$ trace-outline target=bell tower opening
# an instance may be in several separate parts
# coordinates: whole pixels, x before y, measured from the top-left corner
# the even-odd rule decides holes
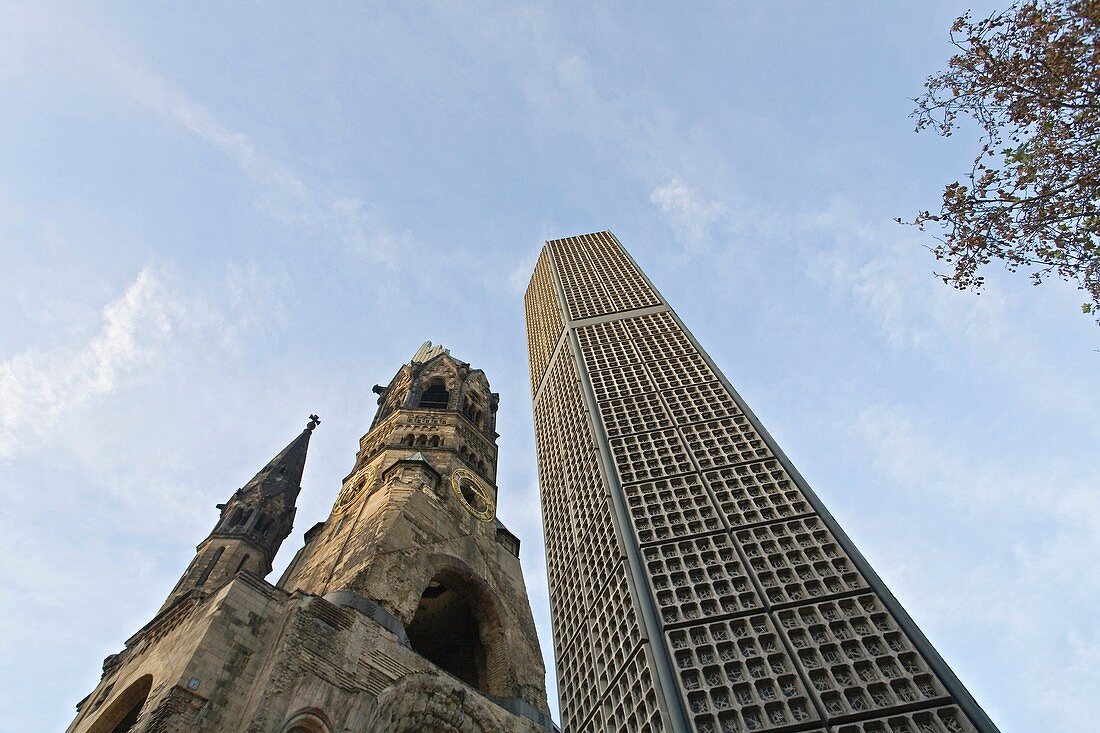
[[[449,394],[442,379],[436,378],[431,380],[427,388],[422,394],[419,401],[419,407],[427,409],[447,409],[449,402]]]
[[[483,640],[485,618],[479,611],[477,602],[479,595],[471,585],[455,574],[444,571],[436,575],[423,592],[413,619],[406,629],[413,650],[442,669],[483,692],[491,692],[488,671],[490,653]]]

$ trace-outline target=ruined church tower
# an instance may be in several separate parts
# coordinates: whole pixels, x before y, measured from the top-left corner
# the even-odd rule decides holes
[[[386,387],[376,387],[379,407],[326,521],[313,526],[277,585],[266,581],[277,549],[290,532],[310,437],[319,420],[313,415],[307,428],[223,505],[214,528],[154,619],[128,640],[123,651],[105,659],[102,681],[79,705],[70,733],[190,733],[194,732],[307,733],[553,731],[546,700],[543,663],[518,559],[520,542],[497,518],[495,415],[498,401],[483,373],[428,342]]]

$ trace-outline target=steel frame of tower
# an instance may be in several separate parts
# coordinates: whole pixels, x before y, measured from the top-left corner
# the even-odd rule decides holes
[[[783,610],[794,611],[829,601],[873,593],[944,688],[951,700],[882,707],[858,714],[837,716],[827,714],[787,634],[780,627],[777,613],[770,605],[738,614],[763,613],[771,620],[819,719],[786,726],[781,730],[840,730],[837,726],[916,712],[935,711],[946,705],[956,704],[979,733],[998,733],[998,729],[921,631],[724,374],[626,250],[610,232],[602,232],[546,242],[543,252],[549,256],[549,268],[562,329],[538,375],[532,354],[532,401],[537,405],[556,359],[565,358],[564,350],[568,349],[579,384],[588,426],[598,448],[600,476],[613,509],[615,530],[626,560],[632,592],[652,654],[665,723],[674,731],[694,731],[691,714],[683,697],[673,653],[665,639],[665,625],[647,573],[641,544],[635,536],[624,490],[578,333],[584,327],[666,312],[731,398],[756,434],[777,461],[866,582],[866,588],[788,603]],[[609,241],[650,290],[657,304],[574,318],[553,244],[584,238],[603,238]],[[745,570],[761,600],[768,599],[754,571]],[[724,519],[723,526],[732,541],[740,529]],[[701,481],[706,470],[693,461],[695,472]],[[588,276],[616,276],[614,272],[588,272]],[[528,331],[532,330],[532,308],[528,304]],[[719,515],[725,516],[717,501],[713,503]],[[711,620],[702,617],[696,624],[709,624]],[[755,525],[779,524],[781,519]]]

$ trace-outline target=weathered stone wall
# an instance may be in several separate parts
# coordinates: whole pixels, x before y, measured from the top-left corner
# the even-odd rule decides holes
[[[388,630],[355,609],[337,606],[313,595],[284,592],[252,576],[242,575],[215,593],[162,616],[132,639],[119,664],[102,680],[69,731],[73,733],[101,733],[102,717],[136,681],[151,675],[153,683],[133,733],[219,733],[227,731],[278,733],[303,714],[320,721],[331,731],[451,730],[460,731],[540,731],[546,727],[511,713],[476,690],[434,667]],[[415,721],[440,720],[439,727],[415,727]]]
[[[476,589],[483,600],[481,637],[492,661],[490,693],[508,697],[519,697],[541,711],[548,710],[545,697],[545,671],[515,545],[502,541],[496,521],[480,521],[466,510],[452,488],[450,476],[457,470],[472,469],[484,480],[495,502],[496,435],[474,406],[490,403],[489,387],[482,374],[445,355],[436,358],[415,372],[407,364],[385,391],[381,413],[385,414],[361,440],[359,453],[326,525],[313,539],[282,584],[287,589],[322,595],[345,589],[376,601],[405,625],[411,623],[424,590],[439,573],[450,573]],[[449,392],[452,410],[425,410],[414,406],[425,385],[441,379]],[[469,410],[457,409],[469,399]],[[395,390],[406,390],[405,396],[395,395]]]
[[[442,352],[424,362],[407,364],[381,393],[379,414],[365,437],[328,520],[315,530],[277,588],[261,579],[271,565],[256,565],[247,537],[212,533],[157,618],[128,641],[126,651],[108,660],[102,681],[84,703],[69,733],[107,733],[140,705],[140,715],[129,733],[285,733],[295,726],[319,733],[385,731],[550,731],[545,672],[518,558],[518,541],[495,519],[496,399],[482,373]],[[415,651],[406,628],[420,617],[421,628],[450,631],[436,616],[417,616],[423,601],[447,592],[450,606],[462,608],[477,673],[468,684]],[[438,408],[421,410],[417,402],[427,392]],[[464,671],[437,655],[439,664],[462,676]],[[464,496],[462,486],[478,488],[479,494]],[[432,657],[431,645],[417,647]]]

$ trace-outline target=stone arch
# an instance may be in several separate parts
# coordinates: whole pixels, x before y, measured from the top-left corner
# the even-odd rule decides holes
[[[334,727],[328,717],[320,709],[310,707],[300,710],[288,717],[279,733],[332,733]]]
[[[382,733],[422,733],[427,730],[436,733],[482,733],[486,731],[503,730],[502,722],[490,707],[490,703],[477,695],[471,694],[457,683],[433,673],[419,672],[405,677],[384,690],[379,697],[374,719],[368,729]]]
[[[252,510],[244,507],[237,506],[230,515],[225,525],[226,527],[231,528],[245,525],[250,519],[252,515]]]
[[[133,728],[147,700],[152,687],[153,679],[152,675],[146,674],[133,681],[120,693],[111,702],[88,729],[87,733],[126,733]]]
[[[412,648],[435,665],[474,688],[488,694],[500,697],[518,696],[511,669],[512,661],[507,649],[500,603],[490,586],[459,559],[448,556],[425,557],[428,574],[419,600],[406,629]]]
[[[429,409],[448,409],[450,398],[450,394],[442,377],[434,377],[429,380],[420,396],[418,407]]]

